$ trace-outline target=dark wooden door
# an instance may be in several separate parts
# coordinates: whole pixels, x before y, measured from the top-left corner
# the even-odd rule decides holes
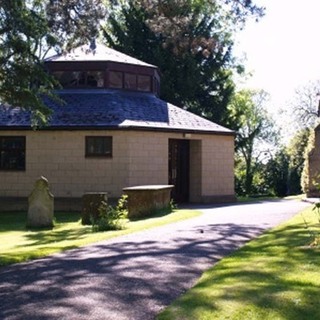
[[[169,139],[169,183],[175,186],[172,192],[172,196],[175,202],[179,203],[188,202],[189,200],[189,151],[190,147],[189,144],[189,140]]]

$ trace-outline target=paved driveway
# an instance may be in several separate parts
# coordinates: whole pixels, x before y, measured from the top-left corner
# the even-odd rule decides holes
[[[205,213],[200,217],[103,242],[31,262],[0,269],[0,319],[33,319],[76,319],[118,319],[142,320],[153,319],[157,313],[189,288],[195,284],[201,273],[219,260],[265,230],[279,224],[309,205],[300,201],[278,201],[216,207],[198,207]]]

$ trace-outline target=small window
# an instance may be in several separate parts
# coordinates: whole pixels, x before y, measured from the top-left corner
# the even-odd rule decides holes
[[[89,87],[94,87],[103,88],[104,86],[104,72],[98,71],[88,71],[86,74],[86,86]]]
[[[109,74],[109,85],[111,88],[115,88],[119,89],[123,88],[123,74],[122,72],[110,71]]]
[[[80,84],[85,82],[84,78],[84,74],[83,72],[75,71],[72,72],[68,71],[57,71],[53,73],[53,74],[60,83],[63,88],[78,87]]]
[[[85,156],[88,157],[112,157],[112,137],[108,136],[87,136],[85,142],[86,143],[85,148]]]
[[[151,77],[146,75],[138,75],[138,84],[137,89],[140,91],[150,92],[151,90]]]
[[[53,74],[60,83],[63,88],[86,87],[97,87],[101,88],[104,87],[104,72],[100,71],[89,71],[85,72],[79,71],[57,71],[53,73]]]
[[[24,136],[2,136],[0,139],[0,170],[5,171],[25,171],[25,164],[26,140]]]
[[[124,76],[124,87],[127,89],[136,90],[137,88],[137,76],[135,74],[125,73]]]

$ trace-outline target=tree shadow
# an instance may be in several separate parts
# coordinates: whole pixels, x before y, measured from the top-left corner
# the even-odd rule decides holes
[[[0,232],[9,231],[18,231],[26,229],[32,231],[37,231],[44,228],[26,228],[27,216],[27,212],[20,211],[22,212],[0,212]],[[81,214],[78,212],[54,212],[54,221],[58,224],[62,223],[66,223],[77,222],[81,218]]]
[[[31,232],[25,235],[25,239],[32,241],[32,243],[29,243],[28,246],[34,246],[50,244],[57,242],[66,241],[77,240],[83,238],[87,235],[89,230],[91,230],[91,227],[84,227],[80,229],[57,230],[53,229],[46,229],[48,230],[43,229],[39,230],[40,229],[32,229]],[[49,233],[46,231],[52,231]],[[26,245],[22,245],[23,248]]]
[[[60,318],[81,319],[154,319],[156,315],[162,309],[194,285],[203,271],[209,268],[222,258],[231,254],[237,249],[270,227],[268,223],[253,224],[241,221],[237,223],[215,223],[202,221],[197,224],[185,221],[177,227],[172,225],[114,239],[52,256],[39,260],[0,269],[0,318],[21,319],[56,319]],[[280,273],[275,276],[267,270],[261,270],[254,264],[248,269],[235,271],[226,266],[214,279],[206,278],[199,285],[206,285],[205,281],[213,281],[217,283],[230,279],[256,279],[254,286],[221,292],[220,298],[243,302],[243,297],[246,293],[254,298],[264,297],[256,302],[257,306],[263,300],[269,307],[277,299],[287,290],[287,286],[299,286],[299,282],[291,279],[280,286],[278,279],[293,267],[293,259],[308,259],[312,263],[319,264],[319,256],[305,250],[292,250],[297,246],[305,244],[308,236],[299,226],[289,226],[264,235],[259,242],[251,243],[238,253],[243,261],[256,256],[264,259],[278,252],[264,241],[264,237],[273,238],[276,247],[281,246],[287,255],[288,260],[276,259],[272,263],[281,265]],[[306,300],[318,290],[311,284],[302,288],[301,296]],[[199,298],[199,307],[204,308],[214,308],[210,302]],[[291,315],[299,311],[300,305],[292,306]],[[261,284],[261,277],[268,280]],[[284,316],[284,319],[295,319]],[[309,310],[316,311],[312,306]]]
[[[202,225],[186,230],[175,230],[173,238],[171,231],[163,228],[156,233],[152,230],[145,233],[143,237],[125,237],[56,255],[39,260],[2,269],[0,273],[0,297],[1,301],[0,312],[0,318],[12,317],[12,319],[53,319],[59,317],[83,319],[153,319],[160,309],[167,305],[193,285],[204,269],[208,268],[224,256],[229,254],[249,240],[262,232],[263,228],[246,225],[241,226],[231,223]],[[14,297],[9,292],[15,291]]]

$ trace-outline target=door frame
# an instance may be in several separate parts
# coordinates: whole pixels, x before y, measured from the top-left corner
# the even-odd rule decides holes
[[[190,140],[184,139],[169,139],[168,146],[168,178],[169,184],[175,185],[172,192],[172,197],[174,201],[178,203],[189,202],[190,192]]]

